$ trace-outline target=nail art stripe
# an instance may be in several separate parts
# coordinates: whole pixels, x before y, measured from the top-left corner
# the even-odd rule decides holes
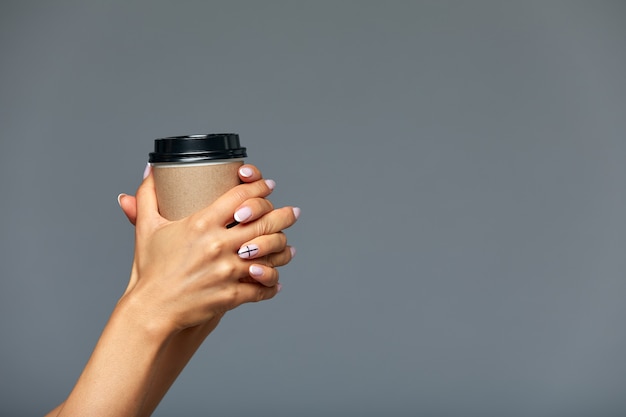
[[[256,245],[247,245],[243,247],[238,251],[238,255],[242,258],[250,258],[257,254],[259,250],[258,246]]]

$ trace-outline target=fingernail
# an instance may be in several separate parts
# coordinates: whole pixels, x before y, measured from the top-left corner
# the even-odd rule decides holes
[[[257,265],[251,265],[249,268],[249,273],[254,277],[261,277],[263,274],[263,268]]]
[[[145,167],[143,175],[143,179],[146,179],[149,175],[151,171],[151,167],[150,163],[147,163],[146,167]]]
[[[280,292],[282,288],[282,284],[280,283],[279,283],[275,286],[277,286],[277,292]]]
[[[254,257],[259,252],[259,248],[256,244],[252,244],[250,245],[246,245],[242,247],[239,249],[238,254],[240,257],[245,259]]]
[[[121,208],[121,198],[125,196],[127,194],[121,193],[120,193],[117,198],[118,204]]]
[[[247,167],[244,167],[240,168],[239,172],[242,177],[248,178],[252,176],[253,175],[253,171],[251,168]]]
[[[296,253],[297,252],[295,247],[291,246],[293,247],[290,247],[291,258],[293,259],[295,257]]]
[[[298,207],[293,207],[293,212],[296,219],[298,219],[301,213],[301,209]]]
[[[269,189],[272,190],[275,188],[276,184],[274,180],[269,179],[265,180],[265,181]]]
[[[236,211],[234,215],[234,219],[238,222],[243,222],[249,219],[252,215],[252,210],[248,207],[243,207]]]

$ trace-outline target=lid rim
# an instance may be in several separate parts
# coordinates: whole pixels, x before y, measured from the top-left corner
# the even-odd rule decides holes
[[[226,133],[222,134],[214,134],[175,136],[160,138],[154,140],[154,151],[149,153],[149,163],[168,162],[188,162],[207,161],[221,159],[228,159],[243,158],[247,157],[246,148],[240,146],[239,138],[238,134],[232,133]]]

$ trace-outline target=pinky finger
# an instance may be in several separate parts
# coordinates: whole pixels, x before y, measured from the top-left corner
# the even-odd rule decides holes
[[[238,305],[245,303],[258,302],[271,299],[280,291],[281,286],[280,284],[270,287],[265,286],[258,283],[252,283],[245,282],[237,284],[241,286],[238,291],[238,299],[236,303]]]
[[[265,263],[272,267],[276,267],[283,266],[287,264],[295,257],[296,251],[295,247],[291,246],[287,246],[283,251],[277,253],[273,253],[265,256]]]
[[[267,287],[273,287],[278,284],[279,274],[277,269],[272,267],[256,263],[249,266],[249,274],[252,279],[261,284]]]

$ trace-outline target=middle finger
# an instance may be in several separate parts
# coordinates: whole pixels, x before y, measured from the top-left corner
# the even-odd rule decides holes
[[[275,209],[256,220],[241,224],[231,229],[232,233],[236,233],[241,241],[245,242],[264,235],[271,235],[279,232],[293,225],[296,221],[300,213],[300,209],[296,207],[284,207],[279,209]]]

